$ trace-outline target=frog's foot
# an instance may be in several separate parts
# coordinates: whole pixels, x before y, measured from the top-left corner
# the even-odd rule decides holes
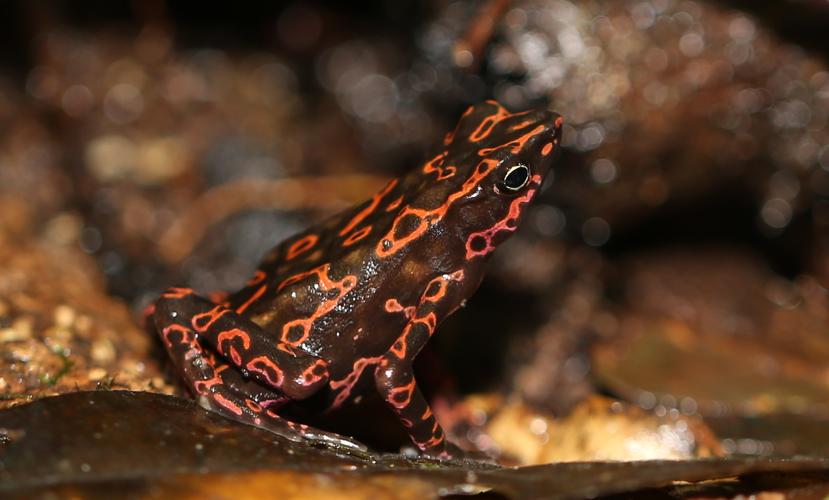
[[[264,429],[290,441],[322,447],[364,458],[370,457],[367,447],[361,443],[339,434],[323,431],[307,425],[293,422],[277,414],[276,409],[290,400],[283,395],[276,394],[254,381],[245,380],[237,370],[213,358],[203,360],[213,365],[223,383],[210,386],[207,394],[198,394],[198,402],[203,407],[221,414],[234,420]]]
[[[469,451],[463,450],[446,439],[442,445],[432,448],[428,448],[424,450],[419,450],[418,458],[423,459],[441,461],[449,461],[461,464],[474,464],[490,466],[498,465],[496,460],[492,456],[480,451]]]
[[[375,381],[377,389],[392,409],[396,413],[407,430],[412,440],[420,451],[421,455],[443,460],[460,459],[465,456],[462,450],[453,444],[447,441],[444,431],[437,421],[424,397],[418,388],[413,375],[411,366],[408,362],[387,354],[375,370]]]
[[[368,458],[372,456],[366,445],[348,437],[335,433],[321,430],[308,425],[295,423],[285,419],[277,414],[272,410],[266,410],[263,420],[255,425],[273,432],[285,438],[295,442],[304,442],[311,445],[328,448],[340,452],[346,452],[364,458]],[[293,431],[288,435],[282,430],[285,425]]]
[[[468,454],[452,443],[444,439],[440,444],[435,446],[422,448],[419,451],[419,456],[426,458],[440,460],[460,460],[468,458]],[[416,443],[419,448],[424,445]]]

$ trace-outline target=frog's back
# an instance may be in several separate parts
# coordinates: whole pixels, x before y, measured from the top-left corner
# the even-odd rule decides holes
[[[276,340],[300,347],[325,359],[346,361],[385,352],[399,334],[408,314],[400,314],[402,304],[414,304],[436,276],[455,273],[464,276],[463,294],[472,294],[481,278],[483,264],[493,249],[516,229],[523,207],[533,198],[547,169],[560,121],[546,111],[511,114],[495,103],[485,103],[467,111],[455,130],[446,137],[440,149],[418,168],[392,181],[367,201],[330,218],[320,224],[281,243],[265,259],[252,280],[244,288],[229,298],[229,305],[275,335]]]

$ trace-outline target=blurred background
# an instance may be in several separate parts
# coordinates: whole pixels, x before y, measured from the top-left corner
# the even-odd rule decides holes
[[[389,178],[420,164],[468,105],[494,97],[513,110],[547,106],[565,116],[564,149],[553,180],[516,236],[499,250],[480,292],[438,330],[425,378],[456,438],[470,447],[500,453],[499,432],[527,437],[511,455],[524,463],[566,457],[561,419],[629,418],[634,428],[663,429],[647,438],[682,453],[788,453],[829,450],[825,420],[829,414],[829,69],[829,3],[822,1],[551,0],[296,2],[209,4],[179,1],[7,1],[0,31],[0,388],[5,406],[76,388],[127,388],[176,392],[154,340],[137,326],[138,312],[169,284],[188,285],[205,292],[239,287],[274,243],[335,211],[367,198]],[[598,437],[606,431],[593,427],[572,431]]]

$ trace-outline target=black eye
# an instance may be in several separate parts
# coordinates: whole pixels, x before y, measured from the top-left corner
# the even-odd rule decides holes
[[[498,185],[499,191],[504,192],[514,192],[519,190],[526,186],[530,179],[530,169],[525,165],[520,163],[508,169],[502,181]]]

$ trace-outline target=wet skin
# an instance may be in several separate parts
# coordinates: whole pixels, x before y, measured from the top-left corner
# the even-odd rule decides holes
[[[511,114],[493,100],[469,108],[432,158],[400,178],[393,180],[370,199],[278,244],[266,257],[243,289],[215,302],[182,288],[171,288],[162,295],[148,314],[179,372],[202,406],[292,439],[360,449],[361,445],[344,437],[290,421],[278,415],[278,409],[287,402],[301,400],[323,390],[329,408],[336,408],[359,395],[361,378],[369,377],[423,454],[445,458],[461,455],[458,449],[447,440],[415,382],[412,362],[443,319],[456,310],[479,287],[489,255],[516,230],[530,201],[534,198],[547,174],[560,138],[561,117],[543,109]]]

